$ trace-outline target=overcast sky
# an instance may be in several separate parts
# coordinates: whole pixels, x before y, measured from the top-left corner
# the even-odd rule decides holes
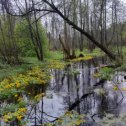
[[[126,0],[120,0],[123,2],[126,4]]]

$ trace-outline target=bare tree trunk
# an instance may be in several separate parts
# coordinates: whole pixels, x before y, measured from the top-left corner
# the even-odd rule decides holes
[[[83,30],[83,24],[82,11],[82,0],[79,0],[79,6],[80,20],[80,26]],[[83,51],[84,46],[83,43],[84,37],[82,33],[80,33],[80,44],[79,42],[80,51]]]
[[[43,59],[43,54],[42,43],[40,38],[38,24],[36,14],[36,12],[34,6],[34,1],[32,0],[32,3],[34,11],[35,24],[36,30],[35,28],[36,32],[36,35],[37,33],[36,39],[38,47],[39,53],[39,60],[42,61]]]
[[[50,3],[46,0],[42,0],[49,5],[54,11],[55,9],[55,11],[59,16],[60,14],[60,18],[61,17],[70,25],[75,29],[80,32],[84,35],[90,40],[91,40],[92,44],[93,43],[98,47],[104,52],[109,56],[107,57],[109,57],[113,60],[115,60],[120,64],[121,61],[122,60],[115,56],[117,55],[114,54],[110,51],[104,46],[96,40],[94,40],[96,39],[87,32],[79,27],[74,23],[62,14],[63,13],[59,11],[57,7],[53,4]]]

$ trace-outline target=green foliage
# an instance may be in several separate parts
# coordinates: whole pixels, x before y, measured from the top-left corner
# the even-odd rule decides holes
[[[45,94],[44,95],[44,90],[42,93],[41,90],[46,88],[46,85],[50,79],[51,78],[49,73],[50,69],[60,69],[64,68],[65,64],[56,60],[52,60],[39,63],[41,62],[38,62],[37,64],[35,59],[30,61],[32,64],[30,69],[24,72],[19,74],[19,73],[12,76],[7,77],[0,82],[0,102],[1,100],[4,104],[5,105],[1,107],[1,111],[2,120],[7,123],[9,123],[18,119],[19,123],[22,123],[22,121],[24,118],[27,112],[26,106],[28,106],[28,104],[25,100],[25,99],[24,95],[28,96],[30,101],[31,105],[38,103]],[[32,67],[32,65],[38,64],[41,66]],[[9,102],[9,106],[8,104]],[[36,92],[33,92],[34,91]]]
[[[24,21],[17,23],[15,29],[15,33],[16,39],[18,43],[19,47],[20,45],[21,55],[24,56],[28,56],[26,55],[31,56],[35,56],[35,54],[33,50],[34,50],[34,48],[32,44],[29,30],[28,24],[26,20],[25,19]],[[29,53],[30,50],[30,55]]]
[[[85,55],[84,57],[76,58],[68,61],[72,62],[76,62],[89,60],[93,59],[93,57],[89,55]]]
[[[75,69],[67,71],[64,73],[67,75],[73,76],[73,77],[80,74],[80,71]]]
[[[47,56],[48,59],[46,60],[50,59],[59,60],[63,59],[63,52],[61,51],[50,51],[48,57]]]
[[[78,126],[85,122],[84,117],[84,115],[79,115],[77,112],[73,111],[68,111],[68,112],[53,123],[44,124],[44,126]]]
[[[44,56],[47,57],[49,56],[49,46],[48,39],[46,33],[46,31],[40,22],[38,22],[39,31],[40,37],[42,44]]]
[[[99,124],[103,126],[125,126],[126,122],[126,114],[124,113],[123,115],[123,113],[118,116],[118,117],[114,115],[109,113],[110,114],[106,114],[106,115]]]
[[[17,45],[15,38],[14,30],[15,26],[14,17],[9,16],[11,15],[7,15],[3,17],[0,17],[0,58],[1,60],[10,64],[10,63],[15,64],[19,62],[19,61],[18,57],[20,52]]]
[[[12,66],[7,64],[2,64],[2,63],[0,65],[1,66],[1,69],[0,69],[0,80],[2,80],[4,78],[8,77],[8,76],[12,76],[22,72],[21,73],[27,70],[27,69],[29,69],[31,66],[35,66],[35,64],[31,64],[31,65],[30,64],[22,64],[22,65],[18,65],[18,66]],[[37,62],[36,62],[36,65],[37,65]],[[37,61],[37,60],[36,60]]]
[[[42,89],[44,89],[46,83],[47,84],[50,77],[47,71],[42,70],[40,67],[35,67],[27,71],[23,74],[17,74],[17,75],[5,78],[4,80],[0,82],[0,101],[4,103],[4,106],[1,107],[0,115],[2,116],[2,120],[6,123],[9,123],[16,120],[17,119],[21,124],[22,119],[24,118],[26,113],[27,113],[27,108],[28,104],[25,99],[24,95],[26,95],[28,96],[30,101],[34,104],[38,102],[44,95],[45,94],[40,91],[36,91],[34,90],[38,89],[44,88]],[[36,92],[32,92],[33,90]]]
[[[27,21],[28,20],[22,20],[22,21],[16,24],[15,32],[16,38],[17,41],[20,47],[22,57],[23,56],[36,56],[35,49],[35,48],[32,42],[31,35],[29,29],[29,25]],[[38,27],[40,38],[42,44],[44,56],[46,57],[50,54],[47,53],[49,53],[48,48],[48,39],[46,35],[45,30],[40,22],[38,22]],[[33,34],[34,37],[36,33],[35,34],[35,30],[34,26],[35,28],[34,24],[35,25],[33,22],[32,26],[33,32],[32,30]]]
[[[41,66],[42,68],[49,69],[47,68],[54,69],[60,69],[64,68],[65,64],[63,61],[56,60],[54,60],[58,58],[54,56],[54,59],[47,59],[42,62],[36,59],[38,58],[34,57],[26,57],[22,58],[22,62],[24,62],[20,65],[15,66],[17,65],[15,65],[11,66],[13,65],[4,64],[0,63],[0,69],[1,67],[0,72],[0,80],[9,76],[13,76],[17,74],[22,73],[26,71],[30,68],[37,66]]]
[[[56,60],[48,60],[46,64],[46,68],[51,69],[63,69],[65,66],[65,62],[63,62]]]
[[[117,70],[122,71],[126,70],[126,46],[123,46],[122,50],[123,54],[123,62],[121,66],[117,68]]]
[[[85,48],[83,52],[80,52],[80,50],[76,50],[77,57],[78,56],[81,54],[85,55],[83,56],[88,56],[88,55],[93,57],[100,56],[104,56],[105,54],[98,48],[97,48],[92,51],[94,52],[90,52],[87,48],[86,50]]]
[[[107,80],[111,79],[111,75],[114,74],[114,69],[113,68],[105,67],[103,68],[101,68],[99,73],[100,73],[101,78]]]

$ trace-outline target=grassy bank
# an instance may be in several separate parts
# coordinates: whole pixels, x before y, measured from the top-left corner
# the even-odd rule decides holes
[[[49,62],[51,62],[51,60],[58,60],[60,61],[64,59],[64,56],[62,51],[51,51],[48,56],[49,57],[45,58],[43,62],[39,61],[38,61],[36,57],[25,57],[21,58],[23,62],[21,65],[9,65],[4,63],[3,65],[1,62],[0,66],[1,70],[0,68],[0,80],[1,80],[6,77],[15,75],[19,73],[25,72],[28,69],[32,67],[37,66],[43,65]],[[82,52],[81,53],[78,49],[76,52],[76,54],[78,57],[80,53],[84,55],[85,56],[90,56],[94,57],[98,56],[102,56],[105,54],[103,53],[98,49],[96,49],[92,52],[90,52],[86,49]]]

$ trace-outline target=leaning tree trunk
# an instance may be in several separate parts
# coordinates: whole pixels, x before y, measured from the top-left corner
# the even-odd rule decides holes
[[[75,55],[71,55],[69,48],[65,46],[65,43],[62,39],[60,35],[59,36],[59,40],[62,46],[64,54],[65,54],[65,59],[73,59],[77,57]]]
[[[55,12],[56,13],[62,18],[70,25],[75,29],[84,35],[90,40],[92,40],[90,41],[102,50],[102,51],[106,53],[109,58],[116,61],[120,66],[122,62],[122,59],[117,56],[113,53],[106,48],[108,47],[106,47],[96,40],[94,40],[96,39],[87,32],[78,26],[73,22],[70,20],[65,16],[63,14],[54,4],[47,1],[48,0],[43,0],[43,2],[44,2],[52,8]]]

